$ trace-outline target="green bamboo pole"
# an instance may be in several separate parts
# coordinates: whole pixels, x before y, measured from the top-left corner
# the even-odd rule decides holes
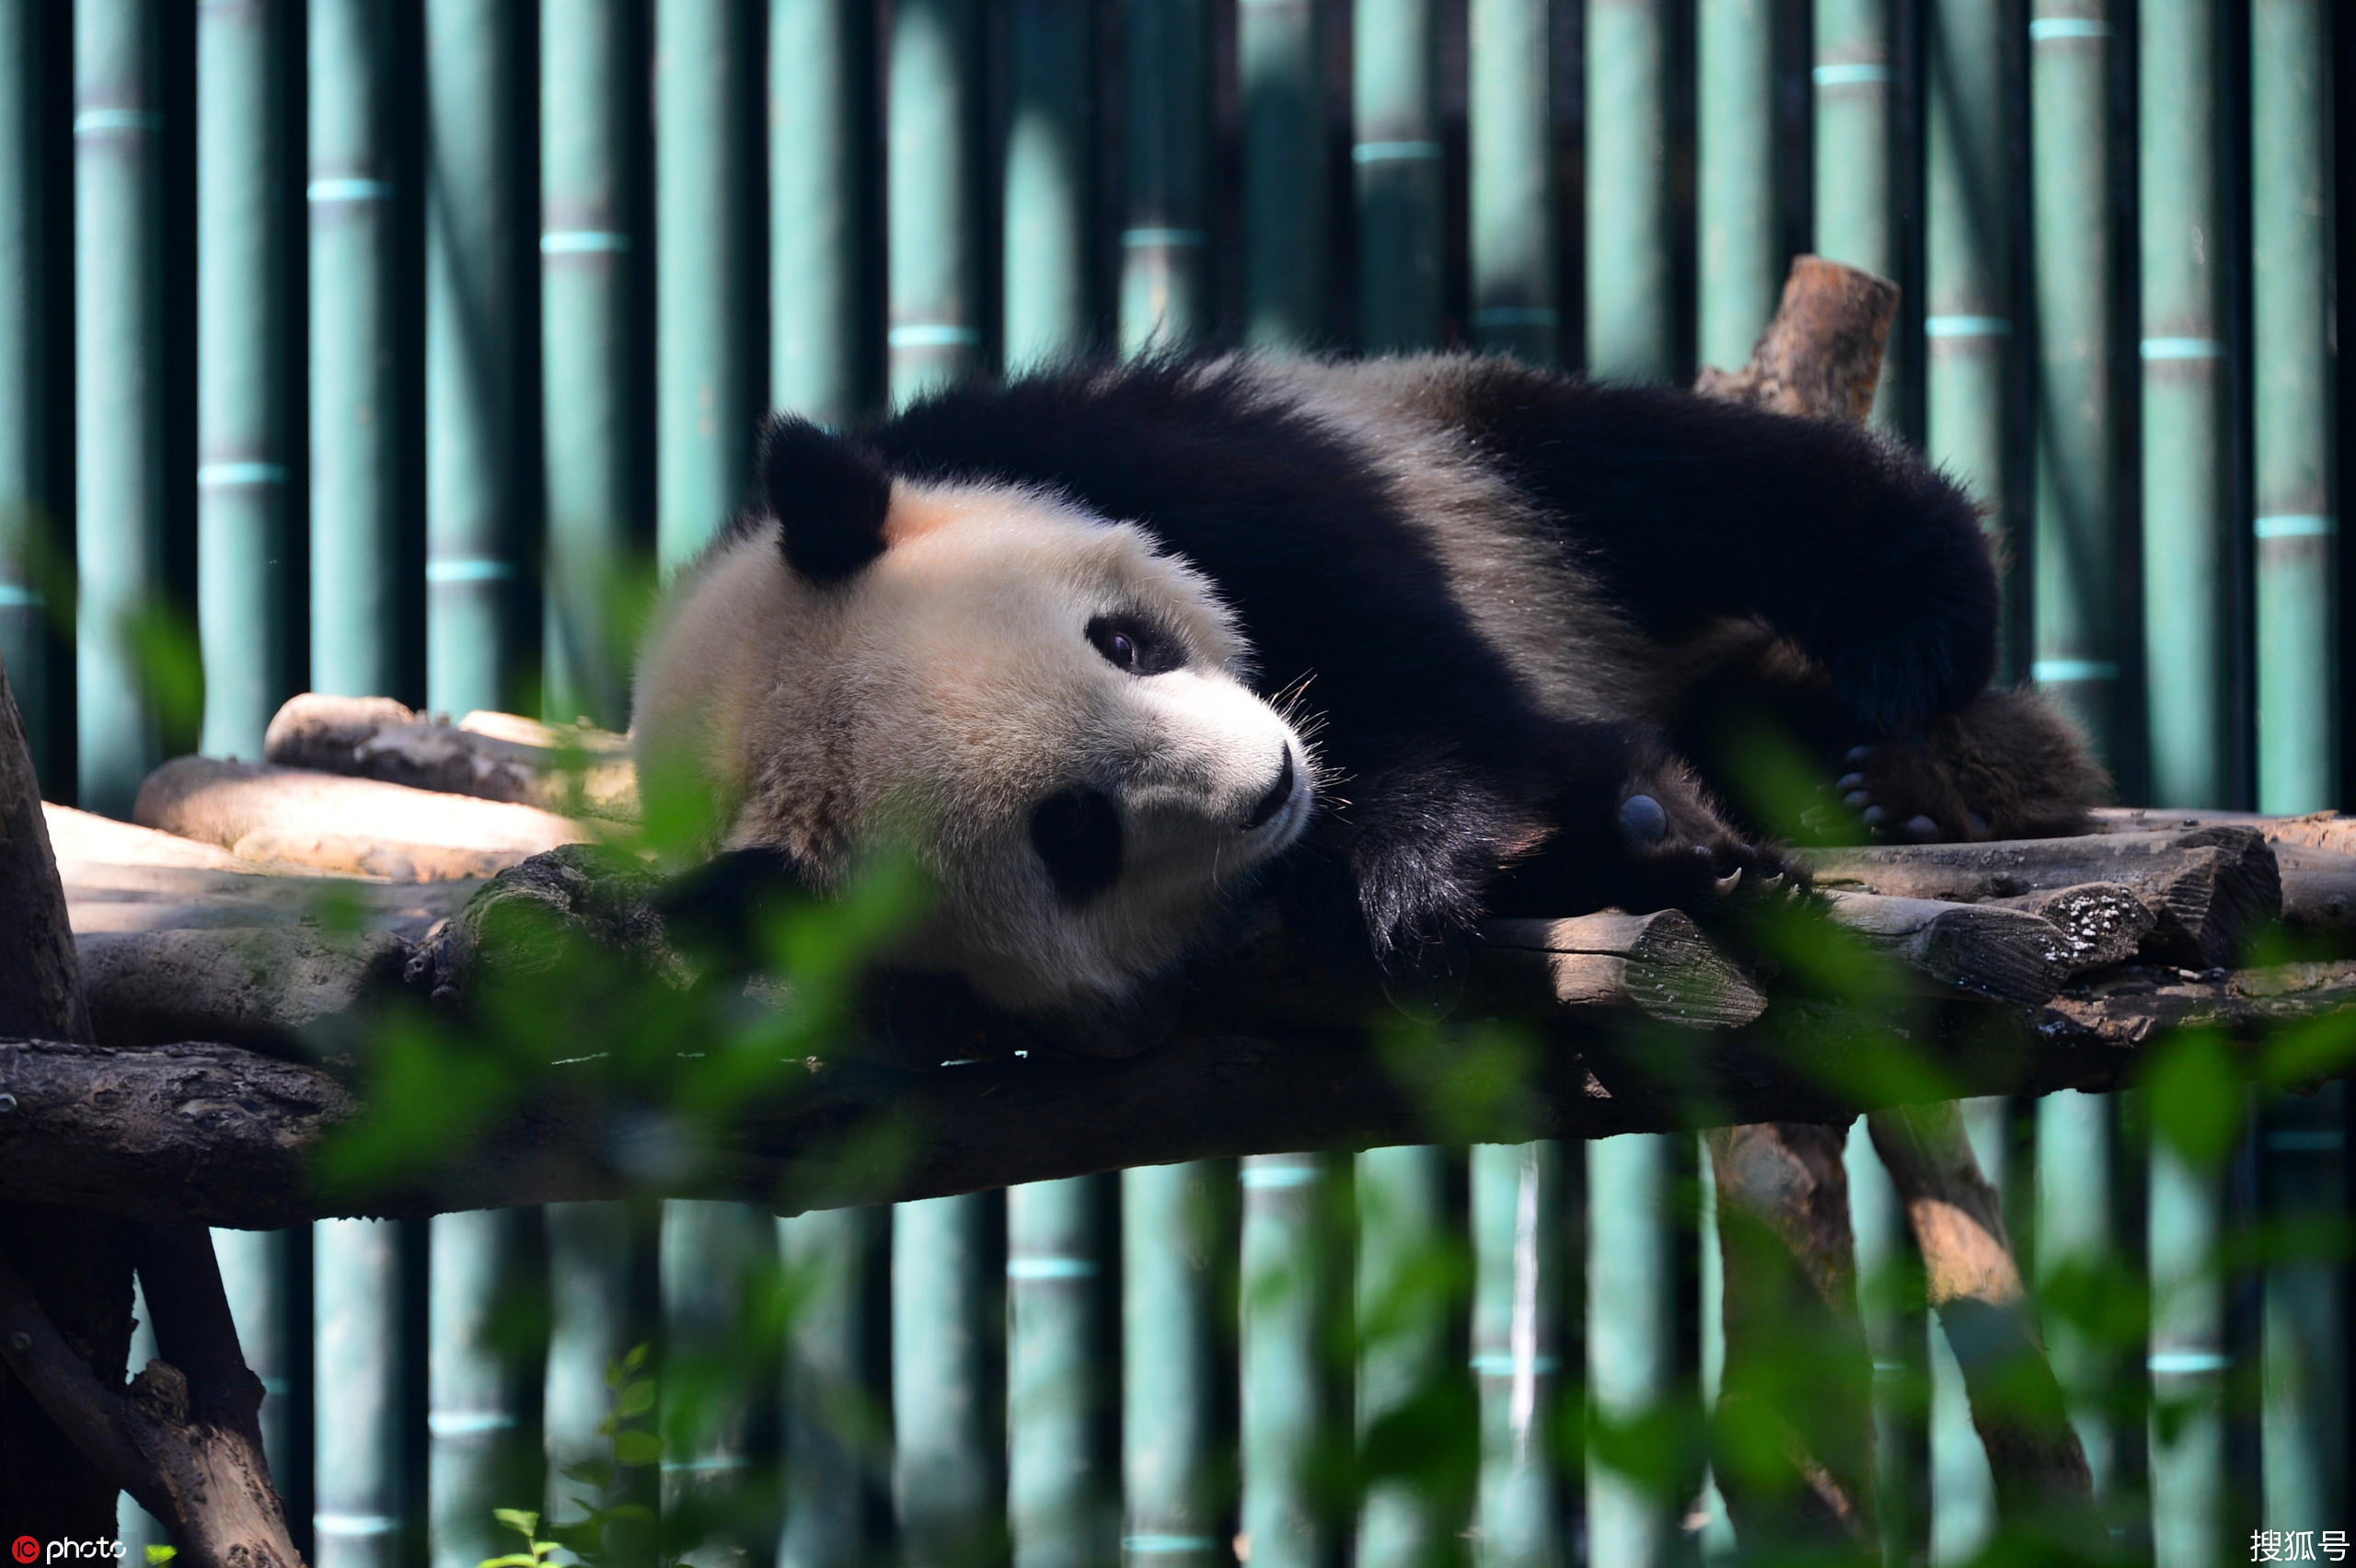
[[[1673,1174],[1673,1139],[1668,1135],[1632,1135],[1591,1141],[1588,1146],[1587,1368],[1589,1396],[1597,1420],[1623,1425],[1659,1412],[1674,1395],[1676,1366],[1674,1273],[1669,1204]],[[1586,1486],[1590,1561],[1640,1567],[1668,1561],[1677,1539],[1675,1498],[1659,1495],[1591,1456]]]
[[[841,423],[875,404],[878,391],[871,326],[875,243],[872,158],[876,71],[873,7],[856,0],[771,0],[768,17],[769,397],[774,404],[824,422]]]
[[[1877,1509],[1884,1562],[1901,1563],[1926,1560],[1931,1516],[1928,1427],[1930,1319],[1924,1305],[1921,1265],[1903,1205],[1873,1145],[1865,1119],[1853,1122],[1843,1152],[1857,1261],[1861,1316],[1873,1360]]]
[[[523,156],[512,105],[524,41],[522,8],[495,0],[426,0],[426,469],[427,701],[433,709],[452,713],[509,706],[521,669],[519,580],[527,545],[521,528],[521,264],[528,221],[519,210]]]
[[[968,1194],[898,1204],[894,1210],[891,1266],[892,1325],[893,1485],[904,1561],[913,1568],[965,1568],[997,1548],[1004,1494],[999,1459],[1004,1429],[988,1378],[988,1324],[985,1301],[991,1194]]]
[[[1932,1374],[1929,1432],[1931,1560],[1937,1564],[1968,1562],[1986,1546],[1998,1526],[1993,1481],[1985,1450],[1973,1424],[1966,1385],[1944,1323],[1928,1326]],[[1996,1192],[2000,1204],[2005,1194],[2007,1102],[2000,1098],[1979,1098],[1961,1102],[1964,1127],[1982,1173]]]
[[[2277,1522],[2346,1518],[2350,1500],[2349,1417],[2344,1395],[2349,1378],[2348,1294],[2343,1272],[2324,1254],[2279,1259],[2266,1268],[2263,1286],[2261,1453],[2264,1517],[2270,1528]],[[2318,1233],[2345,1223],[2347,1086],[2336,1082],[2309,1096],[2272,1095],[2264,1107],[2260,1147],[2262,1213],[2271,1221],[2314,1227]]]
[[[140,783],[160,758],[160,741],[131,649],[133,618],[160,605],[164,590],[163,357],[159,161],[158,0],[76,0],[74,7],[75,236],[76,669],[80,803],[87,809],[127,817]]]
[[[387,0],[309,0],[307,11],[307,146],[311,686],[316,690],[344,695],[414,695],[403,670],[404,576],[418,570],[404,548],[398,363],[416,351],[394,328],[390,307],[394,276],[391,163],[384,121],[388,98],[391,6]]]
[[[514,1324],[531,1311],[546,1283],[538,1209],[510,1208],[441,1215],[431,1220],[427,1355],[429,1537],[433,1568],[469,1568],[510,1550],[512,1539],[491,1512],[543,1492],[538,1390],[545,1374],[541,1357],[518,1344]]]
[[[1468,220],[1472,334],[1480,347],[1541,363],[1553,363],[1559,352],[1561,322],[1550,83],[1553,44],[1551,0],[1468,0],[1469,34],[1467,127],[1469,163]]]
[[[539,19],[540,234],[543,478],[547,519],[543,618],[544,712],[559,721],[585,717],[611,730],[626,727],[629,716],[627,653],[611,613],[629,549],[641,440],[633,398],[633,289],[641,229],[629,171],[634,77],[642,64],[636,7],[618,0],[542,0]]]
[[[607,1369],[655,1337],[659,1208],[652,1203],[618,1201],[551,1204],[542,1211],[547,1244],[549,1332],[540,1421],[547,1475],[546,1513],[551,1523],[574,1523],[583,1516],[578,1498],[585,1489],[561,1473],[569,1467],[613,1458],[611,1438],[597,1429],[615,1410],[615,1391],[607,1383]],[[656,1503],[653,1477],[643,1470],[624,1474],[637,1485],[627,1499],[645,1506]]]
[[[2018,0],[1936,0],[1927,11],[1926,421],[1931,457],[1966,485],[1982,509],[1983,527],[2005,561],[2019,559],[2014,524],[2003,511],[2012,493],[2011,409],[2014,397],[2013,192],[2016,187],[2006,97],[2022,22]],[[2016,638],[2008,630],[2000,637],[2001,680],[2012,680]],[[2016,620],[2020,608],[2007,594],[2007,620]]]
[[[2226,1286],[2222,1255],[2225,1205],[2223,1171],[2177,1150],[2164,1136],[2151,1143],[2147,1251],[2153,1300],[2148,1360],[2154,1409],[2148,1438],[2153,1556],[2155,1568],[2187,1568],[2226,1561],[2231,1551],[2225,1381],[2232,1362],[2225,1342]]]
[[[1819,254],[1895,279],[1899,271],[1893,118],[1895,78],[1890,0],[1816,0],[1812,12],[1814,62],[1811,73],[1815,118],[1815,246]],[[1892,333],[1884,359],[1874,418],[1886,425],[1897,421],[1901,334]]]
[[[1438,345],[1441,332],[1443,153],[1438,90],[1438,7],[1433,0],[1353,0],[1353,159],[1358,236],[1358,347],[1363,353],[1427,349]]]
[[[37,543],[47,531],[46,446],[49,416],[44,370],[48,314],[42,252],[42,216],[47,213],[40,138],[44,88],[40,52],[42,8],[35,0],[6,0],[0,4],[0,669],[5,669],[19,706],[36,777],[52,778],[48,695],[47,600],[36,563]]]
[[[2230,528],[2225,425],[2228,392],[2221,309],[2225,236],[2220,186],[2219,54],[2223,44],[2215,0],[2146,0],[2137,7],[2142,336],[2143,617],[2152,801],[2170,807],[2233,805],[2233,598],[2237,580]]]
[[[2118,1206],[2114,1199],[2115,1099],[2064,1090],[2039,1100],[2037,1109],[2037,1180],[2034,1269],[2040,1292],[2066,1273],[2098,1273],[2119,1267]],[[2119,1366],[2114,1348],[2064,1314],[2053,1314],[2045,1323],[2050,1358],[2085,1454],[2097,1499],[2115,1493],[2120,1480],[2119,1440],[2111,1409]]]
[[[1326,1171],[1317,1155],[1248,1156],[1242,1162],[1241,1393],[1242,1527],[1253,1562],[1264,1568],[1319,1568],[1328,1539],[1309,1472],[1319,1435],[1323,1400],[1319,1352],[1320,1310],[1327,1273],[1321,1265],[1320,1205]]]
[[[770,1545],[753,1537],[753,1509],[769,1489],[756,1468],[755,1437],[762,1424],[765,1390],[751,1386],[741,1368],[765,1355],[756,1319],[748,1317],[751,1284],[775,1266],[777,1240],[774,1217],[748,1205],[674,1198],[663,1202],[658,1255],[663,1338],[661,1505],[665,1516],[683,1514],[704,1522],[710,1529],[688,1561],[699,1568],[745,1568],[756,1551],[766,1557]]]
[[[1014,372],[1076,355],[1086,345],[1091,318],[1090,301],[1090,16],[1081,0],[1014,0],[1006,17],[1010,102],[1003,181],[1003,318],[1007,364]]]
[[[1097,1348],[1103,1343],[1096,1216],[1108,1184],[1103,1178],[1084,1177],[1012,1187],[1007,1193],[1008,1392],[1008,1499],[1014,1568],[1095,1568],[1109,1557],[1112,1541],[1101,1538],[1109,1490],[1098,1464],[1094,1433],[1100,1404],[1095,1371]]]
[[[1700,1326],[1699,1366],[1703,1412],[1715,1417],[1724,1388],[1726,1359],[1724,1252],[1717,1241],[1717,1196],[1715,1180],[1698,1180],[1698,1311]],[[1697,1506],[1702,1517],[1696,1542],[1702,1562],[1715,1564],[1738,1561],[1738,1545],[1714,1468],[1705,1474],[1703,1493]],[[1710,1155],[1705,1138],[1697,1136],[1695,1144],[1698,1170],[1708,1173]]]
[[[787,1277],[801,1306],[789,1328],[784,1393],[785,1519],[778,1553],[779,1568],[849,1568],[870,1560],[864,1532],[867,1429],[874,1415],[863,1381],[872,1248],[881,1209],[842,1209],[812,1213],[778,1222],[778,1237]]]
[[[1361,1435],[1461,1376],[1448,1354],[1452,1296],[1446,1267],[1449,1231],[1446,1207],[1447,1152],[1435,1147],[1409,1146],[1368,1150],[1357,1157],[1356,1189],[1359,1218],[1357,1293],[1359,1355],[1357,1413]],[[1393,1478],[1369,1482],[1357,1523],[1356,1558],[1360,1568],[1429,1568],[1447,1558],[1461,1523],[1449,1509],[1449,1499],[1430,1484]]]
[[[319,1220],[314,1227],[314,1348],[317,1387],[324,1393],[315,1427],[316,1547],[313,1560],[318,1568],[397,1568],[410,1560],[404,1537],[412,1522],[405,1516],[408,1495],[404,1472],[402,1275],[399,1227],[390,1220]]]
[[[1776,0],[1698,0],[1696,19],[1696,195],[1699,240],[1698,270],[1699,347],[1703,363],[1731,369],[1742,366],[1777,305],[1786,267],[1776,204],[1779,179],[1775,77]],[[1703,1256],[1717,1255],[1711,1230],[1704,1227]]]
[[[1219,1202],[1212,1183],[1232,1179],[1221,1162],[1200,1162],[1126,1170],[1122,1173],[1124,1561],[1131,1568],[1221,1568],[1231,1560],[1220,1529],[1215,1310]]]
[[[760,411],[755,364],[753,213],[756,41],[748,0],[658,0],[653,10],[655,83],[657,534],[661,564],[669,571],[691,559],[742,503],[752,477]]]
[[[1484,1564],[1502,1568],[1553,1568],[1570,1560],[1564,1549],[1561,1507],[1550,1440],[1560,1378],[1561,1151],[1553,1143],[1475,1146],[1472,1152],[1470,1209],[1476,1267],[1470,1356],[1480,1394],[1482,1452],[1477,1513]],[[1636,1565],[1658,1561],[1667,1539],[1654,1528],[1658,1509],[1630,1495],[1625,1482],[1591,1465],[1588,1490],[1588,1562]],[[1607,1254],[1607,1246],[1657,1251],[1657,1227],[1621,1227],[1621,1216],[1598,1214],[1588,1264],[1590,1332],[1601,1289],[1661,1290],[1668,1259]],[[1625,1357],[1594,1390],[1608,1414],[1622,1420],[1639,1412],[1655,1390],[1643,1359],[1661,1346],[1627,1341],[1615,1338],[1608,1354]],[[1625,1138],[1588,1145],[1590,1170],[1600,1163],[1631,1175],[1629,1155],[1644,1167],[1657,1151],[1650,1143],[1628,1149]],[[1667,1311],[1666,1295],[1655,1295],[1649,1305]]]
[[[309,1261],[297,1250],[307,1235],[300,1230],[253,1231],[214,1229],[213,1241],[244,1360],[262,1386],[260,1419],[266,1457],[293,1525],[295,1512],[309,1491],[311,1458],[306,1433],[298,1432],[295,1422],[298,1342],[307,1345],[309,1325],[296,1323],[296,1270]]]
[[[2117,227],[2109,179],[2110,74],[2115,40],[2107,0],[2031,0],[2030,42],[2032,192],[2037,316],[2033,680],[2083,726],[2106,766],[2119,767],[2119,631],[2113,275]]]
[[[1586,306],[1588,370],[1600,379],[1661,380],[1672,377],[1674,347],[1671,186],[1669,170],[1670,8],[1666,0],[1590,0],[1587,14]],[[1543,54],[1524,68],[1543,73],[1548,64]]]
[[[887,178],[889,392],[895,403],[905,403],[930,387],[974,372],[982,364],[979,183],[980,39],[977,0],[905,0],[893,14],[889,65]]]
[[[1123,353],[1184,349],[1197,340],[1207,328],[1211,307],[1207,263],[1209,46],[1206,0],[1122,0],[1123,113],[1126,205],[1122,227],[1118,339]]]
[[[2258,805],[2264,812],[2298,813],[2339,802],[2338,560],[2331,416],[2329,181],[2331,9],[2315,0],[2254,0],[2251,8],[2251,213],[2254,275],[2252,286],[2257,501]]]
[[[1322,62],[1314,0],[1240,0],[1237,17],[1237,56],[1243,113],[1242,180],[1244,336],[1247,346],[1265,352],[1298,352],[1325,339],[1325,204]]]
[[[281,80],[287,3],[252,3],[201,5],[197,22],[198,388],[198,615],[205,670],[204,714],[201,744],[206,753],[260,759],[267,723],[295,686],[290,579],[288,326],[285,295],[290,204],[283,176],[290,99]]]

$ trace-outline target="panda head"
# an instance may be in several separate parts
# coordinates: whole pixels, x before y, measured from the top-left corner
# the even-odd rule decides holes
[[[936,890],[932,912],[900,956],[914,966],[959,974],[997,1005],[1025,1013],[1121,1004],[1203,936],[1225,895],[1302,834],[1315,801],[1312,757],[1299,733],[1246,684],[1249,655],[1231,614],[1207,579],[1141,530],[1034,489],[895,477],[859,444],[787,418],[769,431],[760,473],[767,514],[750,516],[671,588],[637,668],[633,727],[641,778],[686,778],[710,804],[710,847],[781,849],[819,887],[839,882],[862,844],[888,835],[910,846]]]

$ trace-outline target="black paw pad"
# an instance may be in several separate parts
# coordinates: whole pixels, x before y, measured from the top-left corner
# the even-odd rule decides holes
[[[1623,839],[1632,849],[1646,849],[1660,844],[1667,836],[1669,824],[1666,812],[1657,800],[1646,794],[1633,794],[1620,807],[1619,824]]]

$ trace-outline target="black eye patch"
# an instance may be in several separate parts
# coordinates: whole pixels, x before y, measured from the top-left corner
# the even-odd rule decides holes
[[[1113,885],[1119,876],[1123,845],[1122,827],[1114,805],[1101,790],[1077,786],[1043,801],[1032,813],[1030,837],[1058,894],[1066,904],[1078,907]]]
[[[1131,612],[1117,612],[1091,618],[1084,633],[1101,655],[1116,667],[1145,677],[1184,667],[1189,652],[1183,640],[1166,627],[1141,615]]]

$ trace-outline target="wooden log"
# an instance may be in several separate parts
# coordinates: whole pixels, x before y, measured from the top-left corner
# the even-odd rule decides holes
[[[1833,919],[1943,985],[1966,993],[2004,1001],[2038,1002],[2055,995],[2073,971],[2071,940],[2049,919],[2024,910],[1848,892],[1829,894]]]
[[[587,726],[554,726],[514,715],[479,709],[456,723],[422,716],[387,698],[342,698],[307,692],[289,699],[272,719],[264,741],[266,762],[577,814],[635,820],[639,809],[628,738]]]
[[[1705,366],[1694,386],[1700,393],[1800,417],[1843,419],[1861,424],[1870,413],[1888,333],[1900,298],[1898,284],[1861,270],[1805,254],[1794,259],[1776,313],[1743,370],[1731,374]]]
[[[2212,825],[2056,839],[1807,851],[1804,857],[1819,887],[1972,904],[2101,882],[2131,888],[2155,917],[2154,928],[2142,945],[2146,957],[2205,968],[2229,963],[2257,931],[2281,916],[2283,893],[2280,869],[2260,831],[2246,824]]]
[[[2157,924],[2157,917],[2131,888],[2115,882],[2090,882],[2003,901],[1993,907],[2014,907],[2047,920],[2060,929],[2068,947],[2064,963],[2072,975],[2111,967],[2131,961]]]
[[[918,1071],[843,1057],[779,1060],[756,1086],[740,1083],[717,1118],[663,1123],[654,1157],[646,1106],[663,1100],[660,1077],[617,1084],[603,1059],[552,1064],[514,1085],[517,1104],[395,1191],[321,1193],[312,1179],[307,1149],[361,1104],[333,1071],[215,1043],[121,1049],[46,1042],[0,1041],[0,1091],[16,1099],[0,1119],[0,1199],[63,1204],[139,1218],[266,1228],[336,1214],[417,1216],[517,1204],[655,1195],[736,1198],[793,1210],[953,1194],[1138,1165],[1295,1150],[1337,1151],[1455,1138],[1510,1142],[1783,1121],[1831,1124],[1925,1091],[1999,1095],[2113,1090],[2134,1080],[2150,1043],[2179,1025],[2211,1026],[2248,1048],[2286,1023],[2356,1008],[2356,960],[2189,979],[2175,969],[2125,970],[2039,1007],[1958,1002],[1936,1009],[1912,1032],[1917,1073],[1888,1075],[1888,1006],[1781,1001],[1746,1030],[1628,1030],[1625,1011],[1584,1010],[1542,1031],[1538,1049],[1479,1095],[1461,1094],[1466,1072],[1501,1070],[1467,1054],[1461,1031],[1407,1044],[1343,1029],[1268,1034],[1188,1032],[1141,1055],[1116,1060],[1028,1056]],[[2348,1076],[2356,1062],[2318,1063],[2318,1079]]]
[[[1708,1029],[1748,1024],[1766,1009],[1766,998],[1713,948],[1689,917],[1671,909],[1639,917],[1611,910],[1576,918],[1494,920],[1482,927],[1483,944],[1475,951],[1469,1002],[1475,1008],[1524,1016],[1542,1016],[1563,1009],[1630,1007],[1662,1020]]]
[[[1928,1296],[1962,1371],[1972,1415],[1993,1476],[1999,1509],[2009,1519],[2038,1517],[2047,1523],[2056,1507],[2083,1515],[2085,1528],[2094,1528],[2091,1473],[2043,1348],[2037,1318],[2010,1247],[1996,1193],[1981,1172],[1954,1101],[1870,1111],[1868,1131],[1900,1195],[1923,1258]]]
[[[398,988],[413,948],[410,940],[383,928],[345,931],[286,925],[268,928],[223,928],[79,934],[76,939],[96,1040],[109,1045],[157,1044],[199,1038],[288,1054],[327,1049],[329,1033],[340,1039],[364,1025],[353,1014],[366,997],[388,995]]]
[[[230,763],[192,756],[167,762],[143,783],[133,815],[138,824],[218,846],[249,860],[415,882],[487,876],[537,853],[594,836],[584,823],[529,806],[441,793],[377,781],[270,766]]]

